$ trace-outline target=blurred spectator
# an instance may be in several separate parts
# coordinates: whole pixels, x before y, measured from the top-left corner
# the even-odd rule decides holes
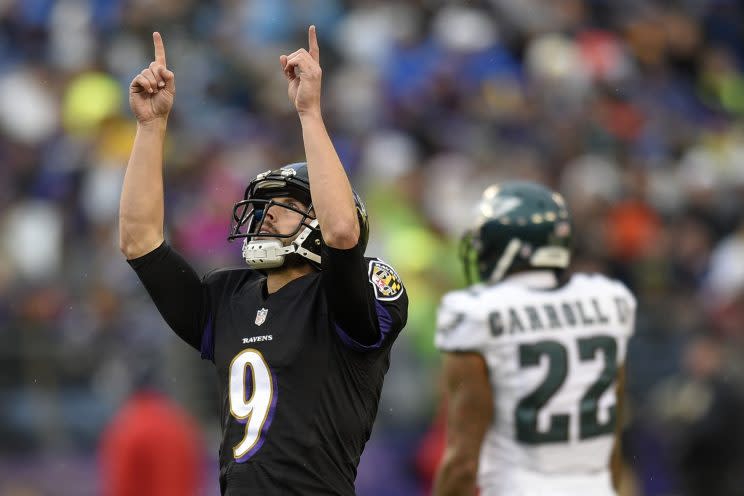
[[[683,356],[684,372],[660,384],[656,389],[654,397],[654,413],[659,421],[667,425],[663,429],[670,438],[670,460],[677,470],[679,484],[684,496],[736,496],[744,494],[744,425],[739,417],[744,405],[741,377],[732,376],[724,360],[725,352],[719,341],[706,337],[697,337],[689,343]]]
[[[205,452],[198,426],[185,410],[152,385],[152,369],[141,373],[136,388],[104,430],[100,444],[101,482],[101,494],[106,496],[196,496],[201,487]]]

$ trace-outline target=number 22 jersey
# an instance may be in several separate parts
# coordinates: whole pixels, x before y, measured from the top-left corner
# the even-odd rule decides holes
[[[468,351],[481,353],[487,365],[494,401],[494,419],[485,436],[480,455],[478,481],[482,496],[510,495],[520,496],[589,494],[599,496],[614,494],[611,487],[608,464],[614,440],[617,369],[624,363],[628,340],[633,331],[636,301],[623,284],[600,275],[575,274],[564,286],[555,286],[555,276],[549,271],[516,273],[495,285],[480,284],[444,295],[438,314],[435,344],[441,351]]]

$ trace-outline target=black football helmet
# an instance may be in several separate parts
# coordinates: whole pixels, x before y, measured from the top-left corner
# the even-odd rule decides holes
[[[314,216],[308,171],[306,162],[299,162],[259,174],[246,188],[243,199],[235,204],[233,210],[231,228],[228,240],[243,238],[242,254],[247,263],[253,268],[262,269],[278,267],[284,264],[285,255],[296,254],[308,260],[315,268],[320,269],[323,241],[318,221]],[[272,234],[270,238],[261,233],[264,220],[264,213],[272,206],[290,209],[302,215],[297,227],[289,234]],[[368,240],[369,226],[366,208],[359,196],[353,191],[360,229],[359,243],[363,253]],[[279,197],[292,197],[308,207],[305,211],[274,200]],[[285,246],[281,239],[293,239],[292,243]]]
[[[474,268],[478,279],[487,283],[499,282],[507,274],[523,270],[547,268],[564,270],[570,263],[572,232],[569,214],[562,196],[536,183],[521,181],[510,181],[490,186],[485,190],[477,207],[477,219],[472,229],[466,232],[462,239],[460,252],[468,285],[474,281],[472,275]]]

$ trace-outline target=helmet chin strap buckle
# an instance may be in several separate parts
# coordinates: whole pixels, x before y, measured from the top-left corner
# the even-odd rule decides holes
[[[268,239],[264,240],[256,240],[250,241],[244,240],[242,250],[242,254],[247,264],[254,269],[264,269],[275,268],[283,265],[284,261],[286,255],[295,251],[294,246],[285,247],[280,240],[273,239]]]

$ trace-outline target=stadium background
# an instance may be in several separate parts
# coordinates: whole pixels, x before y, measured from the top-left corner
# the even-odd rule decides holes
[[[202,272],[218,266],[240,264],[239,245],[225,243],[232,204],[254,174],[303,157],[298,121],[288,99],[277,56],[305,45],[307,24],[318,25],[324,74],[324,105],[326,122],[353,183],[367,201],[372,224],[369,250],[398,268],[411,297],[410,320],[396,347],[375,429],[362,461],[358,481],[360,496],[425,494],[434,454],[439,360],[432,344],[435,309],[442,292],[463,284],[456,256],[457,238],[469,222],[473,202],[486,184],[504,178],[537,179],[563,192],[574,213],[577,252],[574,269],[598,269],[623,279],[636,293],[640,303],[636,336],[631,342],[628,369],[628,421],[624,435],[633,495],[742,494],[714,488],[718,480],[744,488],[744,428],[741,421],[744,318],[744,126],[744,5],[736,0],[640,1],[585,0],[395,1],[286,0],[220,1],[173,0],[0,0],[0,495],[93,495],[102,492],[97,453],[103,431],[136,383],[147,375],[198,420],[204,442],[204,495],[216,495],[217,396],[212,368],[171,335],[118,251],[116,223],[120,185],[135,127],[126,100],[128,81],[152,59],[151,31],[161,30],[178,88],[166,152],[167,237]]]

